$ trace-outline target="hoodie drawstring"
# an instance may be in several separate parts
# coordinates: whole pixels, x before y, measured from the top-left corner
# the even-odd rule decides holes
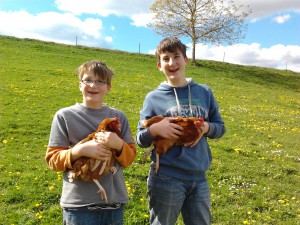
[[[192,104],[191,93],[190,89],[190,85],[188,85],[188,97],[189,105],[190,113],[190,117],[194,116],[193,115]],[[173,88],[175,94],[178,111],[178,113],[181,117],[182,115],[181,107],[176,90],[176,88]]]

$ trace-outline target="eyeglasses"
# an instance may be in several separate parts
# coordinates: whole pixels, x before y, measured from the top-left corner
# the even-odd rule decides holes
[[[98,86],[101,86],[107,84],[107,82],[99,80],[94,81],[90,80],[82,80],[80,81],[86,85],[92,86],[90,85],[94,84]]]

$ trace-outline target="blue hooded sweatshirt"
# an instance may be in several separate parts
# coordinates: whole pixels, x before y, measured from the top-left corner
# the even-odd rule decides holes
[[[167,151],[164,155],[160,155],[159,167],[158,174],[162,174],[168,176],[185,180],[198,180],[205,179],[205,172],[209,169],[212,158],[211,152],[206,138],[219,138],[223,136],[226,130],[222,119],[218,109],[218,105],[210,88],[206,85],[195,83],[192,79],[188,79],[188,84],[183,87],[173,87],[165,82],[160,84],[157,89],[147,94],[143,104],[143,108],[140,112],[140,120],[138,124],[138,131],[136,135],[136,141],[139,147],[146,148],[151,146],[153,139],[148,129],[143,128],[141,123],[145,120],[157,115],[168,117],[178,116],[187,117],[202,117],[205,121],[209,123],[210,127],[209,131],[202,137],[195,147],[174,146]],[[153,148],[151,156],[152,162],[151,167],[152,171],[154,169],[155,159],[155,148]]]

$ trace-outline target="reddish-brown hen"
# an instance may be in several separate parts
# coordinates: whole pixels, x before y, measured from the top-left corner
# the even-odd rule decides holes
[[[202,127],[204,123],[204,119],[200,117],[200,118],[195,117],[185,118],[178,116],[176,117],[171,117],[169,118],[174,118],[176,119],[171,122],[179,125],[183,128],[182,133],[182,134],[178,139],[174,140],[170,139],[166,139],[162,137],[159,136],[154,138],[153,143],[156,149],[156,172],[158,171],[159,165],[159,155],[165,154],[172,146],[177,145],[183,145],[190,142],[194,141],[199,138],[202,134],[202,132],[201,127]],[[155,116],[147,120],[143,121],[143,127],[147,128],[148,127],[155,123],[159,122],[165,118],[166,117],[160,116]]]
[[[103,161],[91,158],[85,157],[81,157],[73,163],[73,170],[70,171],[68,175],[69,181],[72,182],[79,178],[87,182],[94,182],[98,186],[99,190],[100,197],[107,202],[107,198],[106,193],[104,189],[101,185],[98,180],[99,180],[110,172],[115,173],[117,169],[113,166],[114,164],[114,157],[112,156],[107,161]],[[78,144],[81,144],[96,138],[95,134],[98,132],[106,132],[104,131],[115,132],[120,138],[121,134],[121,130],[120,132],[121,125],[118,118],[116,117],[114,118],[107,118],[102,121],[96,131],[88,135],[85,139],[81,140]]]

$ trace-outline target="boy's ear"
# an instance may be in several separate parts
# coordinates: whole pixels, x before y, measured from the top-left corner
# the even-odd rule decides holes
[[[188,57],[185,57],[185,62],[187,66],[188,63]]]
[[[107,87],[107,93],[110,92],[111,89],[111,85],[108,84]]]
[[[160,62],[157,62],[157,67],[161,72],[162,70]]]

